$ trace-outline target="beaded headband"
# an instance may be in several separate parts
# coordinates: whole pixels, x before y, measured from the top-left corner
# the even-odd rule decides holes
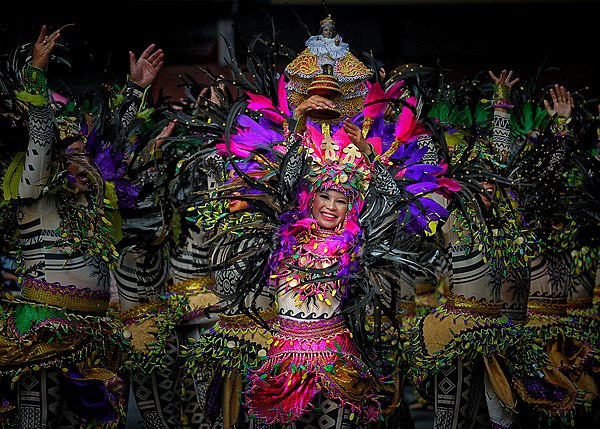
[[[345,187],[338,183],[336,183],[332,180],[327,180],[322,182],[320,186],[315,190],[316,192],[321,191],[333,190],[341,193],[347,198],[351,201],[356,197],[356,192],[351,188]]]

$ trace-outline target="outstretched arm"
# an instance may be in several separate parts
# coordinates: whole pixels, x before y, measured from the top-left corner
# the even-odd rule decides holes
[[[518,78],[513,78],[513,71],[502,70],[497,77],[491,70],[488,73],[494,84],[495,91],[493,103],[494,110],[494,114],[492,136],[492,143],[499,161],[503,163],[507,161],[510,151],[510,136],[511,132],[510,121],[510,110],[513,106],[510,102],[510,92],[512,88],[520,79]]]
[[[51,174],[51,164],[53,156],[53,146],[55,142],[54,125],[53,127],[54,115],[49,100],[46,77],[46,70],[52,53],[60,36],[60,29],[48,34],[46,25],[43,25],[33,48],[31,63],[27,64],[23,73],[23,82],[24,92],[17,96],[28,104],[29,126],[29,140],[24,167],[19,186],[19,197],[24,198],[35,198],[39,197]]]
[[[567,137],[570,133],[569,126],[572,110],[575,106],[574,101],[569,91],[563,86],[556,85],[549,90],[551,102],[546,99],[543,102],[547,112],[552,121],[552,131],[555,136],[561,138],[559,146],[553,152],[547,169],[553,171],[558,171],[563,163],[566,156],[567,144],[565,139],[560,137]]]
[[[31,65],[40,69],[46,70],[52,53],[61,35],[61,30],[67,27],[66,25],[48,35],[47,32],[47,27],[43,25],[33,49]]]
[[[572,110],[575,106],[574,101],[569,91],[563,86],[555,84],[554,88],[550,88],[549,92],[552,104],[546,98],[543,102],[549,117],[554,118],[555,116],[567,119],[571,117]]]
[[[125,98],[119,109],[120,126],[121,130],[125,130],[133,121],[144,104],[145,96],[146,92],[154,81],[163,66],[164,52],[160,49],[156,49],[156,44],[150,44],[143,52],[138,59],[133,52],[129,51],[129,78],[125,90]],[[126,155],[125,162],[131,162],[134,149],[129,140],[125,138],[125,141],[117,142]]]

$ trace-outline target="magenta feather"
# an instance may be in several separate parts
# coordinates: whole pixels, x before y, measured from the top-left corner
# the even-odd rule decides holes
[[[386,91],[383,90],[381,84],[377,82],[373,84],[367,82],[367,84],[369,91],[365,99],[364,106],[365,104],[364,115],[366,117],[377,118],[383,114],[388,104],[388,100],[395,99],[401,96],[404,91],[403,85],[404,81],[400,81],[393,85]]]
[[[278,84],[278,101],[280,110],[287,115],[290,116],[291,114],[288,103],[286,88],[285,76],[283,73],[280,77]]]
[[[260,149],[268,149],[276,143],[283,140],[283,135],[269,128],[264,126],[245,115],[238,116],[238,123],[242,128],[237,128],[237,133],[231,136],[229,147],[229,151],[234,154],[244,158],[248,156],[253,152]],[[217,144],[217,149],[223,154],[227,154],[227,148],[225,144]]]
[[[385,110],[388,103],[384,101],[386,97],[385,91],[384,91],[379,82],[373,84],[368,82],[367,83],[369,90],[364,102],[365,107],[364,112],[364,116],[374,118],[381,116]]]
[[[451,192],[456,192],[460,191],[462,187],[460,183],[453,179],[444,177],[439,177],[438,179],[437,177],[437,182],[440,186],[442,188],[446,189]]]
[[[259,111],[266,109],[274,109],[273,103],[268,97],[250,92],[247,92],[250,102],[248,106],[250,110]]]
[[[272,100],[265,96],[248,92],[248,96],[250,100],[248,106],[249,110],[257,111],[262,113],[264,117],[278,124],[283,122],[284,118],[279,110],[273,106]]]
[[[385,97],[389,99],[395,99],[399,97],[403,94],[404,90],[403,86],[404,82],[405,81],[399,81],[390,87],[385,93]]]
[[[229,147],[229,152],[225,143],[219,143],[215,145],[220,154],[227,157],[230,153],[238,156],[242,158],[246,158],[248,156],[252,153],[252,148],[245,147],[243,144],[239,144],[231,139]]]
[[[408,106],[404,106],[395,126],[394,137],[398,140],[403,142],[407,141],[412,134],[417,124],[416,118],[412,110]],[[413,106],[415,106],[417,102],[416,97],[409,97],[406,101]]]

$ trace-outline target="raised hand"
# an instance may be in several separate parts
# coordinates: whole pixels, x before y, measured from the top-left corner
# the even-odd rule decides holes
[[[161,69],[163,65],[164,54],[162,49],[155,50],[156,46],[155,44],[150,44],[143,52],[138,60],[132,51],[129,51],[130,65],[130,69],[129,73],[131,81],[145,88],[152,84]]]
[[[519,78],[512,79],[513,70],[508,71],[503,69],[497,77],[492,71],[488,71],[490,77],[495,85],[505,85],[510,88],[520,80]]]
[[[549,90],[550,95],[552,102],[552,106],[548,100],[544,99],[544,106],[549,116],[552,117],[556,115],[566,118],[570,118],[573,109],[575,105],[570,93],[564,86],[560,86],[557,84]]]
[[[46,25],[43,25],[37,40],[34,45],[32,56],[32,66],[45,70],[46,70],[48,65],[51,54],[55,47],[57,42],[60,37],[60,30],[65,27],[62,27],[48,36]]]
[[[368,157],[372,152],[372,148],[362,135],[362,131],[360,127],[353,123],[350,119],[345,119],[343,126],[344,130],[347,134],[352,142],[362,153]]]
[[[164,144],[165,140],[166,139],[171,136],[177,124],[177,120],[175,119],[171,121],[170,121],[155,138],[155,145],[153,151],[156,150],[160,149],[163,144]]]
[[[294,112],[294,117],[298,118],[304,115],[308,109],[335,109],[337,104],[329,99],[319,95],[311,95],[308,99],[304,100],[301,104],[297,106]]]

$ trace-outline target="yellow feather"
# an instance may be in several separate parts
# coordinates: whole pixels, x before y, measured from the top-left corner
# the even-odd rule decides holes
[[[15,155],[15,157],[9,166],[4,176],[3,181],[3,188],[4,200],[9,200],[18,198],[18,192],[21,175],[23,171],[24,165],[25,156],[25,152],[20,152]]]

